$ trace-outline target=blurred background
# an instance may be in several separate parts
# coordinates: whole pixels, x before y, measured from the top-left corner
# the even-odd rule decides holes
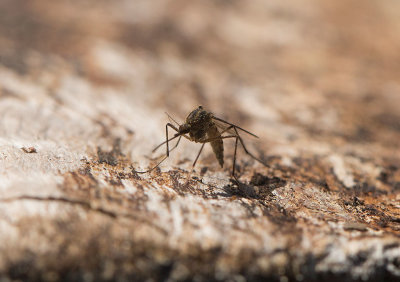
[[[302,139],[307,140],[298,144],[303,148],[310,146],[310,140],[341,146],[348,141],[357,143],[378,142],[384,147],[397,150],[400,133],[400,3],[395,0],[355,0],[343,1],[315,0],[282,2],[274,1],[203,0],[199,1],[169,0],[99,1],[1,0],[0,5],[0,71],[20,76],[26,81],[37,85],[57,102],[68,104],[77,111],[86,102],[104,112],[113,112],[112,97],[120,96],[127,109],[116,109],[123,123],[133,130],[137,129],[150,118],[158,120],[151,129],[158,139],[163,138],[164,110],[180,121],[197,105],[202,104],[221,117],[248,127],[265,139],[268,145]],[[1,98],[9,96],[13,91],[8,79],[0,80]],[[141,140],[139,131],[138,141],[152,137],[145,134]],[[135,107],[138,116],[128,112]]]

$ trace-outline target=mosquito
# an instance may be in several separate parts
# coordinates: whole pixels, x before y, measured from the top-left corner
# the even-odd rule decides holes
[[[167,114],[170,120],[177,124],[176,126],[170,122],[166,124],[166,140],[153,149],[153,153],[163,145],[166,144],[166,154],[158,164],[152,168],[146,171],[135,171],[138,173],[147,173],[158,167],[180,143],[182,136],[190,141],[202,144],[198,153],[192,165],[192,169],[194,168],[205,144],[209,142],[217,159],[222,169],[224,162],[224,152],[223,139],[235,139],[235,146],[233,160],[232,175],[236,180],[235,173],[236,159],[238,143],[240,143],[246,154],[262,164],[268,167],[268,165],[248,151],[241,136],[239,134],[239,130],[258,139],[256,135],[236,125],[215,116],[210,112],[199,106],[190,113],[187,117],[185,123],[179,125],[171,116]],[[173,137],[169,138],[168,131],[169,127],[176,132]],[[177,138],[178,139],[174,147],[170,149],[169,142]]]

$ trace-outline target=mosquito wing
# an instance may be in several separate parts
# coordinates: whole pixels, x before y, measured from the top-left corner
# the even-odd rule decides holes
[[[228,129],[230,125],[224,123],[217,120],[214,120],[215,125],[216,125],[220,132],[221,133],[226,133],[230,135],[236,135],[236,133],[233,128]]]
[[[240,130],[254,137],[259,138],[256,135],[236,125],[226,121],[217,117],[213,116],[213,119],[218,128],[225,132],[227,132],[233,135],[236,135],[236,133],[235,129]],[[232,127],[232,128],[227,130],[228,127]]]

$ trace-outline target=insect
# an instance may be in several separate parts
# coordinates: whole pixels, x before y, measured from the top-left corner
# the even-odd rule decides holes
[[[254,159],[266,166],[268,166],[261,160],[248,151],[241,136],[239,135],[239,131],[244,132],[254,137],[259,138],[256,135],[236,125],[215,116],[210,112],[200,106],[193,110],[187,117],[185,123],[179,125],[172,117],[167,114],[170,119],[178,125],[176,126],[169,122],[166,125],[166,140],[153,149],[153,153],[163,145],[166,144],[166,154],[162,160],[155,166],[149,170],[140,172],[136,171],[138,173],[147,173],[158,167],[165,159],[169,157],[170,152],[178,146],[182,136],[190,141],[202,144],[198,153],[192,165],[194,167],[206,143],[210,143],[214,153],[221,167],[224,165],[224,148],[223,139],[227,139],[230,138],[235,139],[235,146],[233,160],[232,175],[235,179],[235,171],[237,148],[239,142],[246,153]],[[173,137],[169,138],[168,131],[169,127],[176,132]],[[174,147],[170,149],[169,142],[177,138],[178,139]]]

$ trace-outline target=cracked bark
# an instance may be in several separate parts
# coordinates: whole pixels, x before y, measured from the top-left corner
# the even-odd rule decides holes
[[[18,1],[0,2],[0,279],[53,281],[58,280],[224,280],[381,281],[397,281],[400,276],[400,128],[400,94],[398,54],[400,17],[398,4],[387,1],[377,3],[355,0],[343,2],[310,0],[309,4],[226,1],[161,1],[157,4],[147,1],[88,1],[73,4],[69,1]],[[180,123],[193,108],[201,104],[218,116],[256,133],[260,139],[244,136],[247,148],[270,166],[266,168],[238,149],[237,170],[239,183],[230,180],[234,142],[225,141],[225,167],[221,170],[209,146],[205,146],[194,172],[189,172],[200,145],[183,140],[165,163],[147,175],[135,173],[153,166],[162,153],[151,154],[151,150],[165,138],[166,111]]]

